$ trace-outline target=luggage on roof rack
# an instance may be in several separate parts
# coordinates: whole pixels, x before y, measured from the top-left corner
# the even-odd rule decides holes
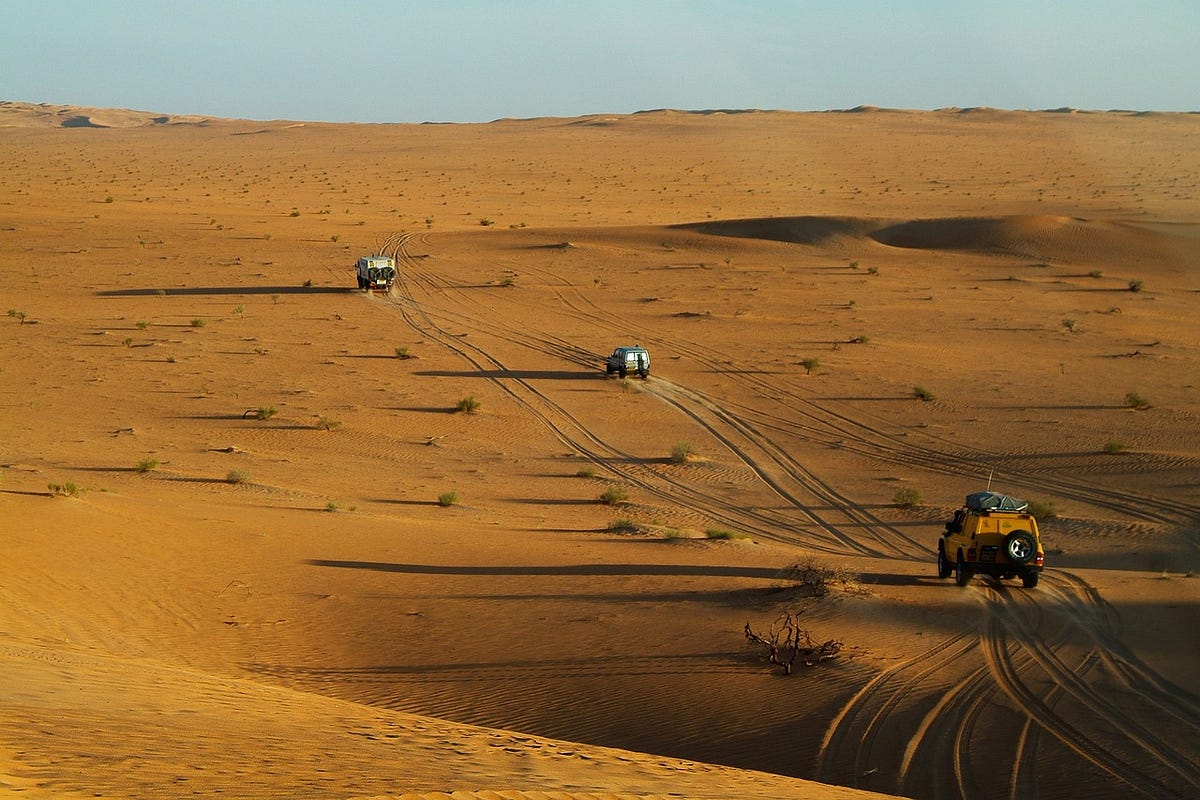
[[[1026,501],[1014,498],[1004,494],[988,491],[983,491],[967,495],[966,500],[967,508],[974,511],[1007,511],[1018,512],[1025,511],[1029,505]]]

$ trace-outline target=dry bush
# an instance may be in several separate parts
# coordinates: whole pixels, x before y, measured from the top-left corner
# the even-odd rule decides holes
[[[844,591],[853,592],[860,587],[860,575],[844,567],[832,567],[811,556],[796,561],[783,569],[779,575],[782,580],[799,588],[805,589],[808,595],[815,597],[822,597],[828,594],[832,585],[839,585]]]
[[[785,675],[790,675],[797,661],[809,667],[837,658],[843,646],[841,641],[830,639],[818,644],[808,629],[801,627],[799,620],[800,612],[785,611],[776,618],[765,633],[759,634],[753,631],[749,622],[745,624],[744,635],[748,643],[763,649],[767,662],[781,667]]]

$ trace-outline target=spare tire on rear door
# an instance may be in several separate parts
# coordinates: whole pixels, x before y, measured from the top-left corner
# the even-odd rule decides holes
[[[1032,560],[1036,552],[1036,543],[1033,537],[1027,530],[1014,530],[1004,540],[1004,551],[1008,558],[1015,563],[1024,564]]]

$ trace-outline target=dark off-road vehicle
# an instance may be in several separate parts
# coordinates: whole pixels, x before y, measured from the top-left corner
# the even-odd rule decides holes
[[[1027,511],[1028,503],[999,493],[984,491],[968,495],[964,506],[956,511],[938,542],[937,571],[939,578],[946,578],[953,574],[959,586],[966,586],[972,575],[981,574],[1003,579],[1020,577],[1025,588],[1035,588],[1044,566],[1044,553],[1036,520]]]

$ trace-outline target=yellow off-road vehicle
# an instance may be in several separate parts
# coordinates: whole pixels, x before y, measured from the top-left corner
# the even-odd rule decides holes
[[[1003,579],[1020,577],[1025,588],[1035,588],[1044,566],[1044,553],[1036,520],[1027,510],[1028,503],[999,493],[984,491],[968,495],[964,506],[955,512],[954,518],[947,523],[938,543],[937,570],[939,579],[954,575],[958,586],[966,586],[973,574],[984,574]]]

